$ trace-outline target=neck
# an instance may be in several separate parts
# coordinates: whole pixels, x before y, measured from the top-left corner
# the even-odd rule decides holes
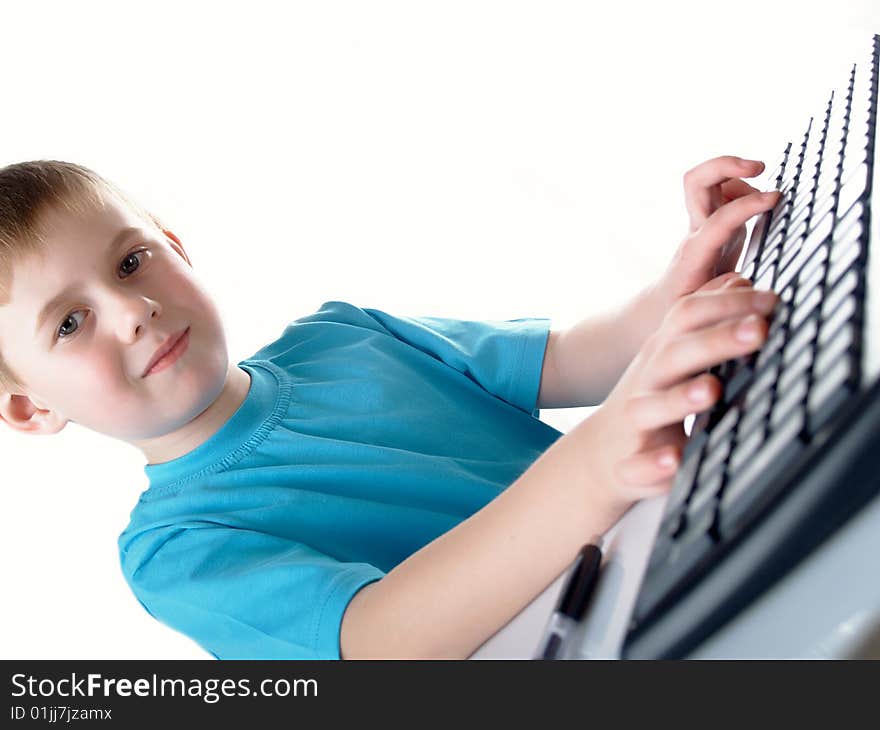
[[[250,374],[231,362],[228,369],[222,392],[214,402],[195,418],[179,429],[173,432],[149,441],[134,444],[145,455],[148,464],[155,464],[173,460],[190,452],[208,440],[227,423],[246,398],[251,385]]]

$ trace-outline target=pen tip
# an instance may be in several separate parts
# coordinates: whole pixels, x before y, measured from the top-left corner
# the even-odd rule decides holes
[[[587,544],[591,544],[601,549],[602,547],[603,539],[602,535],[597,534],[590,537]]]

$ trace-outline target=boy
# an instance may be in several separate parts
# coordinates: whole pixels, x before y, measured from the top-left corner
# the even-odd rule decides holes
[[[616,313],[580,323],[565,332],[548,332],[547,320],[524,319],[493,323],[400,317],[335,301],[290,324],[280,338],[237,365],[230,364],[218,311],[196,279],[183,245],[162,223],[88,168],[55,161],[20,163],[0,170],[0,415],[11,428],[34,434],[57,433],[70,421],[130,443],[144,451],[149,482],[118,541],[123,574],[139,601],[152,616],[192,638],[216,658],[466,658],[567,568],[587,534],[604,534],[637,500],[668,491],[684,441],[683,418],[710,407],[720,395],[720,382],[702,369],[758,349],[777,296],[753,291],[748,281],[729,275],[740,254],[747,220],[775,205],[779,194],[761,195],[739,178],[759,174],[761,163],[719,156],[685,174],[685,194],[691,229],[662,278]],[[537,419],[538,408],[596,405],[602,407],[564,436]],[[738,340],[743,323],[752,337]]]

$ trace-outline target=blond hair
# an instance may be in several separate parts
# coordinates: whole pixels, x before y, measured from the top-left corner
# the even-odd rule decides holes
[[[104,208],[107,194],[115,196],[146,222],[162,230],[166,227],[159,219],[134,202],[117,186],[88,168],[69,162],[54,160],[35,160],[12,164],[0,169],[0,306],[8,305],[14,265],[29,255],[43,253],[49,248],[40,226],[43,216],[50,210],[63,210],[78,217],[95,208]],[[12,371],[0,350],[0,386],[8,391],[22,389],[21,381]]]

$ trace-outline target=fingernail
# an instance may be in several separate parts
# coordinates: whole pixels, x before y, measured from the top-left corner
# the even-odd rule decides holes
[[[778,296],[775,292],[762,290],[754,292],[752,301],[754,306],[761,312],[768,313],[774,309],[778,300]]]
[[[661,467],[670,468],[676,464],[677,460],[673,454],[669,453],[664,453],[657,459],[658,463]]]
[[[737,328],[735,334],[738,340],[745,342],[752,342],[758,339],[760,332],[758,322],[759,318],[758,315],[750,315],[741,322]]]
[[[773,191],[767,191],[762,194],[762,199],[768,201],[777,197],[780,193],[780,191],[775,190]]]
[[[694,403],[702,403],[709,397],[709,389],[705,383],[697,383],[688,388],[688,396]]]

